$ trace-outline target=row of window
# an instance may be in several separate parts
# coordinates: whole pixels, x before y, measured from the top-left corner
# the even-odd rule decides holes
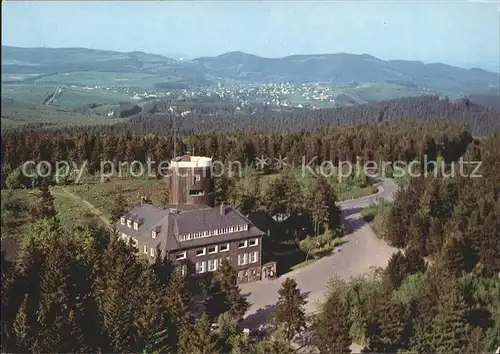
[[[222,228],[192,233],[183,234],[179,235],[179,239],[180,241],[184,241],[198,238],[214,236],[215,235],[225,234],[230,233],[243,231],[248,230],[248,224],[243,224],[245,225],[230,226],[232,227]]]
[[[217,245],[201,248],[196,250],[195,253],[196,256],[203,256],[207,254],[214,254],[218,252],[226,252],[230,250],[230,244],[228,243],[226,244]],[[238,244],[238,249],[255,246],[259,245],[258,244],[258,239],[253,239],[251,240],[247,240],[243,241]],[[187,258],[187,251],[176,254],[176,260],[182,260]]]
[[[238,257],[238,265],[241,266],[248,264],[246,263],[250,264],[258,262],[258,252],[249,252],[251,253],[239,254]]]
[[[128,228],[132,227],[132,220],[127,219],[127,220],[123,217],[121,217],[120,221],[122,225],[124,225],[126,224]],[[133,224],[133,228],[134,230],[138,230],[139,226],[139,223],[136,221],[134,221]]]
[[[121,236],[122,240],[127,243],[131,243],[133,247],[139,250],[139,244],[138,240],[132,237],[130,237],[124,233],[122,233]],[[144,254],[148,254],[148,252],[151,257],[155,257],[156,249],[152,247],[151,248],[147,248],[149,247],[145,245],[143,247],[143,252]],[[148,251],[149,249],[149,253]]]
[[[219,259],[211,259],[206,261],[202,261],[196,262],[195,266],[195,270],[197,274],[216,271],[223,260],[223,258]],[[238,255],[238,265],[242,266],[247,264],[258,263],[258,251],[246,254],[242,254]],[[185,266],[184,264],[181,269],[184,275],[186,270],[182,270]],[[226,257],[227,260],[230,260],[230,257]]]

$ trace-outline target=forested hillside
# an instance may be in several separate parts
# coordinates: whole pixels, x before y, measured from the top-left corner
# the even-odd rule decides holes
[[[303,330],[307,330],[314,345],[323,353],[349,353],[352,341],[361,344],[373,352],[466,353],[493,352],[499,345],[500,313],[498,272],[500,221],[499,185],[499,155],[500,133],[472,141],[449,145],[443,141],[458,143],[461,135],[459,127],[449,122],[438,125],[413,125],[395,122],[379,124],[386,127],[384,139],[409,142],[412,136],[420,131],[419,139],[433,131],[438,145],[447,146],[442,154],[455,155],[460,150],[472,159],[482,159],[482,178],[424,178],[416,180],[398,194],[389,216],[388,241],[403,249],[392,256],[386,269],[347,280],[332,279],[324,303],[312,318],[306,317],[304,296],[293,279],[285,279],[279,290],[278,301],[272,310],[267,339],[244,335],[237,324],[249,306],[235,281],[237,272],[226,262],[211,276],[201,279],[181,276],[171,264],[158,256],[153,264],[145,263],[133,248],[104,230],[91,225],[62,232],[52,198],[46,186],[33,213],[31,226],[25,233],[21,254],[11,263],[2,256],[2,350],[6,352],[123,352],[214,353],[294,353],[290,339]],[[91,145],[82,140],[72,147],[72,153],[97,153],[85,149]],[[387,146],[386,155],[398,155],[399,145]],[[368,126],[359,132],[359,140],[372,134]],[[134,151],[136,146],[126,143],[125,151]],[[37,151],[41,155],[49,153],[45,145]],[[45,134],[42,140],[49,142],[53,136]],[[217,330],[212,329],[211,323],[218,323]]]
[[[356,162],[356,156],[361,156],[368,160],[386,161],[422,159],[425,154],[429,160],[436,159],[437,155],[443,156],[446,161],[453,161],[463,154],[472,139],[470,132],[463,124],[450,120],[437,120],[426,122],[418,122],[407,120],[400,120],[369,125],[356,125],[334,126],[310,132],[305,131],[292,133],[282,132],[267,133],[247,130],[230,133],[218,132],[198,133],[177,137],[176,156],[191,151],[196,151],[196,155],[211,156],[221,161],[236,161],[254,163],[257,157],[262,155],[272,158],[280,156],[286,157],[289,163],[302,164],[302,157],[309,159],[317,157],[314,163],[318,164],[325,160],[336,162],[345,160]],[[150,134],[146,135],[132,135],[128,131],[119,129],[107,131],[75,128],[62,131],[27,131],[4,133],[2,141],[3,170],[13,169],[30,160],[55,162],[65,160],[88,161],[90,171],[99,171],[101,160],[120,161],[140,161],[145,163],[148,157],[155,161],[169,160],[174,154],[174,137]]]
[[[433,120],[439,118],[448,118],[468,125],[473,135],[483,135],[500,130],[500,110],[481,106],[467,99],[452,101],[434,96],[423,96],[397,99],[370,104],[328,109],[312,110],[295,108],[279,110],[262,107],[245,111],[237,110],[230,104],[211,104],[191,103],[171,104],[183,111],[190,112],[181,116],[175,115],[175,127],[178,134],[190,134],[210,131],[229,132],[248,130],[264,132],[290,132],[309,131],[336,125],[376,123],[401,119],[406,119],[418,122]],[[165,104],[157,104],[153,114],[152,109],[145,110],[129,119],[117,124],[104,126],[60,128],[51,124],[40,123],[22,126],[23,130],[36,130],[40,128],[99,133],[122,134],[126,133],[141,134],[173,135],[174,117]],[[4,131],[11,128],[2,127]]]

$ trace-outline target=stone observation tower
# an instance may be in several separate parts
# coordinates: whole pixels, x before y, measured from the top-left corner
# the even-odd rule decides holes
[[[170,204],[175,204],[206,205],[211,207],[215,206],[215,191],[214,180],[212,176],[212,159],[208,157],[186,155],[172,159],[170,167],[171,171],[170,182]]]

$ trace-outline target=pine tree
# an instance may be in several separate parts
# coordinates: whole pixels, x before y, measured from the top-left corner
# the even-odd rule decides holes
[[[369,340],[369,348],[375,352],[386,353],[396,352],[407,347],[409,338],[408,327],[409,320],[407,310],[401,305],[391,300],[391,293],[385,293],[376,302],[369,319],[367,332]]]
[[[216,280],[220,283],[220,287],[226,299],[228,310],[236,319],[240,320],[248,309],[249,305],[245,298],[241,294],[240,289],[237,284],[237,273],[230,263],[227,259],[223,259],[220,264],[218,270],[215,275]]]
[[[216,338],[211,332],[210,324],[208,320],[208,316],[204,313],[203,313],[200,319],[196,323],[194,327],[190,333],[184,333],[183,336],[188,336],[187,346],[182,352],[188,353],[205,354],[215,354],[219,352],[218,346]]]
[[[71,277],[71,271],[74,253],[73,248],[70,242],[57,239],[50,243],[47,253],[48,255],[41,280],[41,291],[40,304],[37,313],[37,320],[39,325],[38,334],[38,338],[30,350],[37,352],[71,352],[83,347],[83,335],[81,329],[75,319],[76,300],[72,291],[74,287]]]
[[[305,297],[301,293],[295,280],[291,278],[286,278],[278,292],[279,297],[274,311],[272,317],[272,322],[275,329],[278,330],[282,329],[284,333],[284,337],[290,347],[292,338],[306,326],[304,307],[306,303]]]
[[[161,284],[154,269],[154,265],[146,265],[142,272],[140,282],[141,286],[136,297],[143,300],[140,302],[141,308],[137,313],[135,317],[135,322],[137,326],[138,344],[139,348],[147,348],[149,351],[158,350],[161,346],[162,352],[171,350],[170,342],[173,336],[171,332],[176,330],[172,323],[171,318],[168,312],[168,304],[166,287]]]
[[[465,239],[461,237],[451,237],[445,244],[443,248],[442,255],[442,261],[445,268],[452,274],[459,274],[463,271],[470,271],[475,263],[474,258],[474,251],[468,245]]]
[[[435,351],[439,353],[463,353],[467,347],[470,329],[467,319],[467,309],[463,296],[454,281],[453,279],[450,284],[444,284],[437,307],[438,314],[433,317],[432,332],[432,345]]]
[[[45,219],[50,221],[53,229],[57,229],[59,226],[59,221],[57,215],[57,211],[54,204],[54,198],[50,192],[47,184],[44,183],[40,186],[39,191],[38,202],[31,208],[30,213],[30,217],[31,221],[35,221],[41,219]]]
[[[218,270],[210,280],[205,306],[207,314],[211,320],[216,320],[218,316],[226,312],[229,312],[231,316],[239,321],[241,320],[247,310],[249,305],[245,298],[241,294],[240,289],[237,284],[237,273],[228,260],[223,259],[220,264]]]
[[[292,215],[296,215],[303,209],[302,193],[300,185],[297,180],[292,170],[287,170],[283,178],[284,179],[284,183],[286,187],[285,197],[287,208],[287,214]]]
[[[388,285],[393,288],[399,287],[406,277],[412,274],[426,270],[425,260],[420,256],[419,251],[413,248],[409,248],[405,253],[398,251],[392,255],[385,270],[387,277]]]
[[[138,350],[135,345],[136,331],[135,318],[137,309],[141,308],[140,298],[136,296],[138,292],[135,287],[140,285],[139,280],[140,268],[132,248],[122,242],[118,238],[113,238],[110,242],[103,256],[102,263],[102,269],[96,281],[96,289],[99,312],[103,322],[103,330],[108,339],[109,351],[118,352],[133,352]]]
[[[314,341],[320,352],[321,353],[351,353],[350,347],[352,340],[350,333],[351,321],[349,317],[349,309],[345,295],[337,292],[329,294],[326,301],[323,305],[320,313],[314,322],[313,328],[314,332]]]
[[[54,204],[54,198],[50,192],[48,188],[47,184],[43,184],[40,188],[40,196],[39,213],[41,217],[49,219],[56,218],[57,216],[57,211]]]
[[[386,224],[389,225],[387,234],[389,243],[395,247],[402,247],[406,246],[407,242],[407,228],[405,222],[404,217],[401,210],[404,207],[400,205],[399,198],[397,197],[391,208],[389,214],[388,219]]]
[[[111,210],[111,221],[113,224],[116,222],[126,213],[127,203],[125,199],[121,193],[116,195],[113,206]]]
[[[183,345],[181,342],[187,338],[181,338],[181,335],[189,328],[192,318],[192,314],[190,308],[192,301],[193,295],[189,289],[188,283],[180,271],[174,271],[171,274],[166,290],[166,307],[172,323],[173,328],[170,340],[172,352],[178,352]]]
[[[37,327],[33,325],[34,318],[29,318],[34,316],[29,313],[28,302],[28,297],[26,294],[14,319],[12,333],[13,331],[13,336],[12,340],[13,346],[17,352],[27,352],[31,351],[31,346],[33,343],[35,331],[37,330]],[[3,342],[2,345],[6,345]]]

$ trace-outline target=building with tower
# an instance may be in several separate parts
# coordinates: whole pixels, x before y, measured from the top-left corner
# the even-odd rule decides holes
[[[174,205],[183,205],[181,204],[215,206],[215,191],[214,180],[212,177],[212,158],[186,155],[174,159],[171,163],[170,186],[170,203]]]
[[[260,280],[262,276],[262,237],[264,232],[257,227],[245,216],[233,207],[225,205],[215,205],[215,191],[212,173],[212,158],[196,156],[183,156],[174,159],[171,164],[170,186],[170,205],[166,207],[143,203],[133,208],[116,222],[115,228],[123,240],[132,244],[140,254],[152,261],[156,258],[158,249],[174,263],[178,265],[183,273],[200,274],[216,271],[221,261],[226,258],[237,271],[239,283]]]

